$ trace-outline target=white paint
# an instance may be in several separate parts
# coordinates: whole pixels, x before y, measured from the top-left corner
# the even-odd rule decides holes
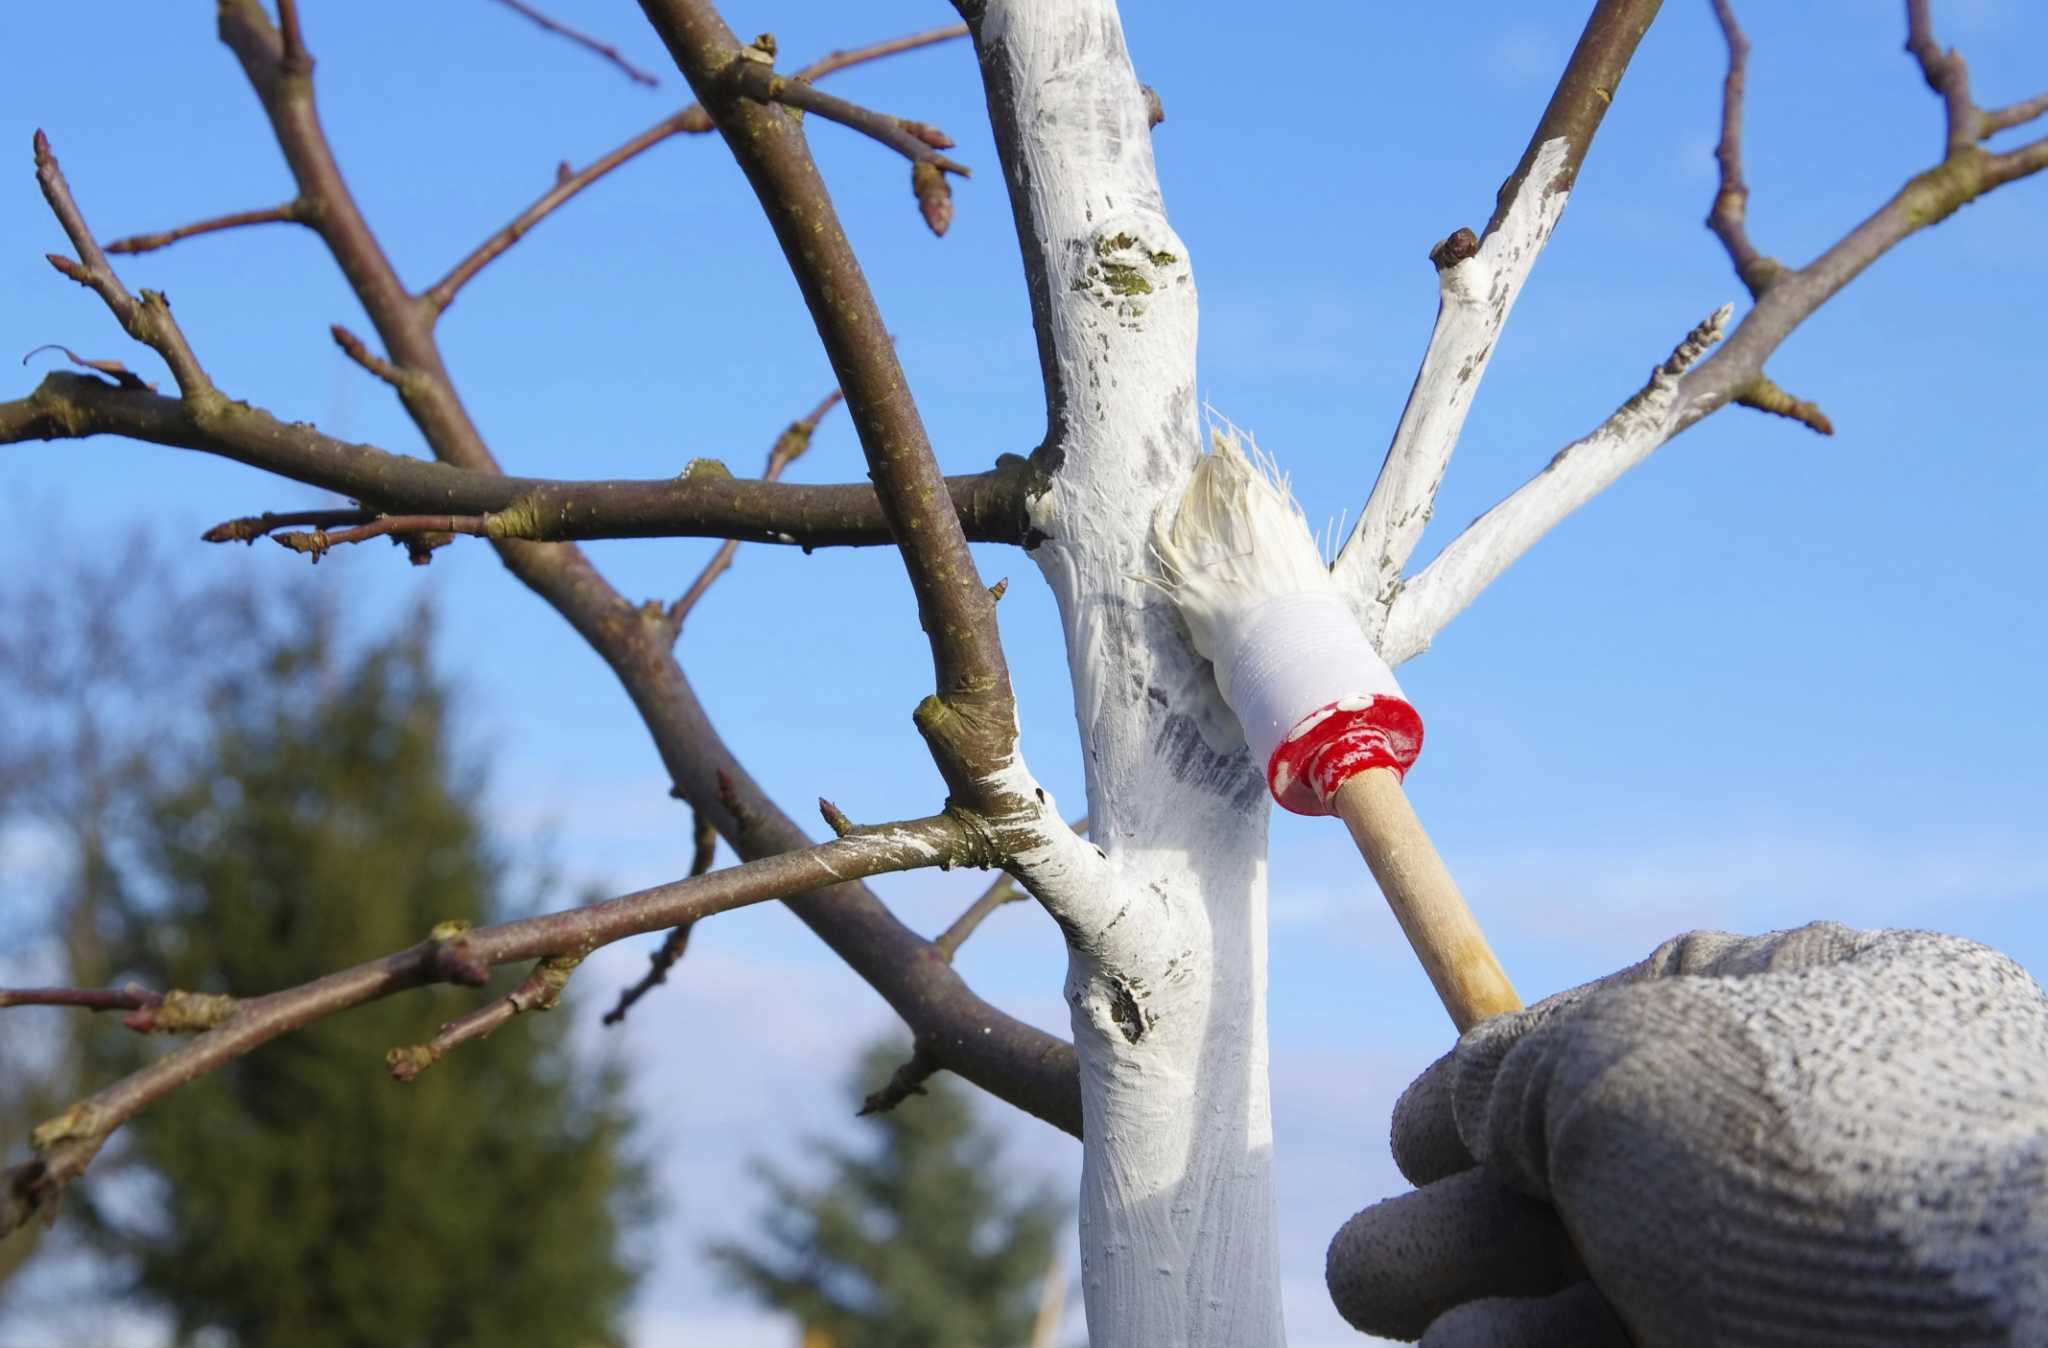
[[[1477,254],[1439,272],[1440,308],[1422,363],[1373,491],[1332,572],[1370,634],[1377,636],[1400,586],[1402,573],[1431,515],[1436,494],[1495,345],[1523,285],[1564,210],[1568,193],[1551,187],[1565,159],[1569,143],[1559,137],[1543,143],[1499,227],[1481,243]]]
[[[1084,1295],[1094,1348],[1274,1348],[1283,1342],[1272,1191],[1265,999],[1265,790],[1243,749],[1216,730],[1229,719],[1167,596],[1138,579],[1157,573],[1147,534],[1158,505],[1178,496],[1199,453],[1194,374],[1196,303],[1185,247],[1164,218],[1146,113],[1112,0],[990,0],[976,33],[1031,275],[1061,462],[1030,518],[1047,537],[1032,553],[1061,605],[1088,777],[1090,832],[1085,858],[1057,835],[1019,865],[1068,934],[1067,994],[1081,1067],[1085,1136],[1080,1214]]]
[[[1398,664],[1427,648],[1431,639],[1486,587],[1555,525],[1648,456],[1677,430],[1676,407],[1681,376],[1722,334],[1734,309],[1726,304],[1694,329],[1665,362],[1653,370],[1647,384],[1595,430],[1558,453],[1535,477],[1476,520],[1401,589],[1388,614],[1380,648],[1390,663]]]
[[[1021,829],[1036,834],[1040,842],[1011,848],[1011,870],[1034,897],[1056,914],[1069,918],[1088,911],[1095,896],[1107,890],[1113,876],[1104,855],[1072,830],[1063,817],[1053,796],[1039,786],[1019,755],[1014,755],[979,781],[988,799],[1016,799],[1020,804],[1016,815],[990,819],[991,826],[1006,835]]]

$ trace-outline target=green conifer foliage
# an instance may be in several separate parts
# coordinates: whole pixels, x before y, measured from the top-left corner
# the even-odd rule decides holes
[[[977,1120],[966,1091],[942,1074],[893,1110],[866,1116],[873,1146],[859,1151],[820,1141],[830,1177],[819,1187],[805,1187],[765,1164],[758,1168],[772,1199],[763,1216],[764,1248],[720,1244],[711,1253],[758,1301],[794,1315],[815,1341],[836,1348],[1025,1348],[1065,1206],[1044,1188],[1013,1197],[995,1136]],[[880,1047],[867,1054],[852,1098],[858,1100],[883,1083],[904,1054],[899,1048]]]
[[[152,1199],[124,1220],[97,1214],[98,1243],[133,1268],[139,1293],[170,1311],[183,1338],[258,1348],[457,1348],[502,1344],[615,1345],[636,1272],[623,1247],[647,1214],[643,1175],[627,1149],[628,1119],[616,1073],[580,1068],[568,1052],[566,1014],[522,1016],[490,1038],[461,1046],[408,1086],[385,1075],[386,1049],[429,1039],[439,1023],[482,1005],[494,990],[440,988],[402,995],[304,1028],[177,1092],[123,1130],[128,1157],[151,1178]],[[299,982],[417,942],[438,922],[504,916],[506,872],[478,820],[479,775],[458,766],[447,722],[448,691],[433,676],[423,638],[408,633],[346,661],[317,624],[312,635],[255,657],[258,673],[216,687],[202,750],[154,791],[99,903],[109,968],[156,986],[248,995]],[[139,1048],[103,1022],[93,1033],[93,1054],[108,1071]]]

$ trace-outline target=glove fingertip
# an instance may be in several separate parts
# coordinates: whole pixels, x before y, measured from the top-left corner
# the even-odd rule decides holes
[[[1465,1303],[1435,1320],[1420,1340],[1421,1348],[1549,1348],[1553,1345],[1570,1344],[1578,1348],[1630,1348],[1633,1342],[1611,1306],[1590,1282],[1581,1282],[1548,1298],[1493,1298]]]
[[[1391,1148],[1398,1169],[1407,1180],[1418,1187],[1472,1167],[1477,1162],[1459,1135],[1453,1108],[1453,1054],[1445,1054],[1414,1080],[1397,1101],[1392,1115]]]

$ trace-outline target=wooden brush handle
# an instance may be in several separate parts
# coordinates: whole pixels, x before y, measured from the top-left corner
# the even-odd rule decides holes
[[[1460,1033],[1492,1015],[1519,1009],[1522,1004],[1407,799],[1399,778],[1388,768],[1359,771],[1341,785],[1334,798],[1335,813],[1344,820],[1445,1007]]]

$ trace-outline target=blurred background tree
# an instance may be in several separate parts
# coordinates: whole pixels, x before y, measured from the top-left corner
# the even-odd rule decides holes
[[[618,1072],[578,1062],[566,1017],[522,1016],[492,1037],[460,1047],[407,1087],[385,1076],[383,1054],[486,1002],[491,992],[437,987],[310,1026],[185,1089],[122,1132],[119,1165],[131,1181],[86,1211],[85,1237],[104,1270],[172,1322],[176,1341],[323,1348],[529,1343],[615,1345],[638,1271],[628,1247],[651,1211]],[[65,982],[249,994],[291,984],[414,942],[443,920],[492,921],[513,914],[512,869],[489,840],[479,815],[484,773],[455,743],[447,686],[434,674],[426,616],[366,645],[342,641],[333,614],[300,595],[280,603],[244,594],[166,595],[150,582],[129,643],[163,623],[165,641],[213,640],[206,678],[152,705],[184,703],[183,735],[128,714],[155,661],[105,632],[0,650],[10,683],[70,698],[0,747],[0,780],[21,781],[35,763],[57,775],[0,801],[0,808],[38,816],[62,843],[61,896],[44,908],[61,943]],[[72,1062],[45,1064],[44,1075],[109,1079],[157,1049],[110,1019],[72,1015]],[[115,615],[135,607],[129,594],[107,596]]]
[[[771,1197],[761,1219],[767,1246],[759,1250],[728,1243],[713,1247],[711,1256],[759,1301],[798,1319],[806,1348],[1023,1348],[1034,1341],[1034,1324],[1048,1277],[1059,1278],[1054,1243],[1070,1208],[1049,1186],[1013,1196],[997,1137],[977,1118],[969,1092],[942,1074],[896,1108],[863,1114],[873,1143],[863,1150],[818,1140],[829,1173],[824,1183],[810,1188],[769,1166],[757,1166]],[[867,1053],[851,1085],[856,1102],[880,1089],[907,1054],[898,1044],[878,1044]]]

